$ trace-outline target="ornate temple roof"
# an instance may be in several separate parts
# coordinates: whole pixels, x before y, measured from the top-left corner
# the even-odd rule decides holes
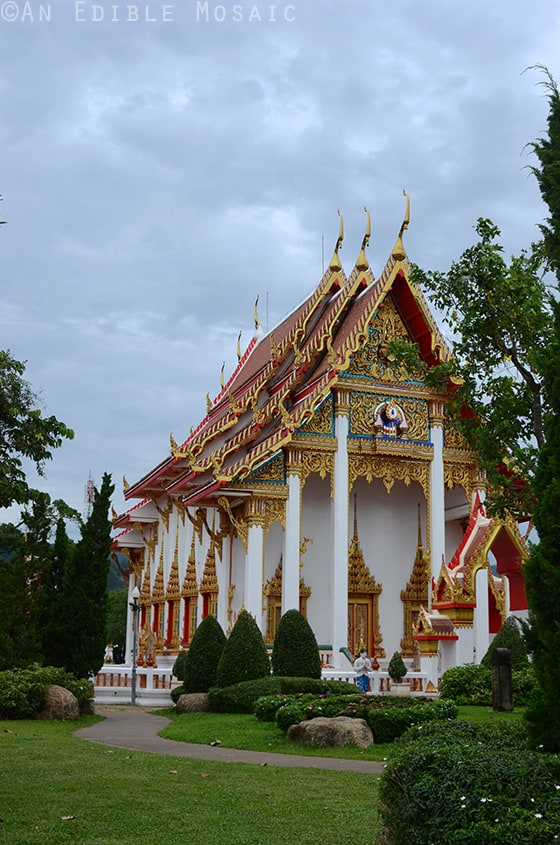
[[[407,197],[406,213],[394,247],[379,278],[375,280],[365,253],[370,237],[370,219],[367,211],[367,227],[355,266],[347,278],[337,256],[343,237],[342,219],[334,253],[327,269],[313,292],[265,336],[262,332],[255,307],[256,333],[242,356],[238,351],[238,365],[213,401],[207,395],[207,414],[179,446],[170,435],[171,454],[137,482],[125,488],[126,499],[141,497],[147,502],[169,493],[182,497],[185,505],[208,502],[242,480],[288,445],[297,431],[309,420],[351,364],[354,356],[367,342],[369,325],[390,297],[413,343],[417,343],[422,357],[429,366],[449,357],[449,351],[431,315],[422,293],[409,281],[410,267],[401,238],[409,222],[409,202]],[[125,514],[115,523],[119,527],[130,525],[137,518]]]

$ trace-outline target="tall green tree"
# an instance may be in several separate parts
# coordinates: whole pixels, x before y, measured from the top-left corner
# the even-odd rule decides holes
[[[243,609],[239,614],[223,649],[218,665],[216,675],[216,684],[220,687],[226,687],[240,682],[270,675],[270,660],[260,631],[255,620],[247,610]]]
[[[64,646],[65,663],[64,668],[78,677],[85,677],[97,673],[103,664],[106,644],[107,578],[110,566],[111,531],[112,524],[109,518],[110,501],[114,488],[109,474],[103,474],[101,488],[96,489],[91,515],[81,529],[81,536],[67,564],[63,587],[64,597],[60,620],[59,635]]]
[[[531,625],[528,636],[538,683],[538,692],[526,715],[534,742],[549,751],[560,752],[560,467],[560,302],[555,300],[552,307],[552,335],[543,364],[543,387],[547,405],[544,421],[545,442],[539,453],[534,484],[535,501],[534,522],[539,542],[532,549],[525,571]],[[560,284],[560,95],[554,80],[545,68],[541,68],[545,73],[545,84],[549,102],[548,127],[547,135],[533,144],[532,148],[539,161],[539,166],[533,169],[549,212],[546,223],[541,226],[546,252],[557,279]]]
[[[17,361],[9,352],[0,350],[0,507],[7,507],[14,503],[21,504],[28,502],[33,495],[33,491],[28,485],[23,466],[23,459],[27,457],[34,465],[39,475],[44,475],[44,466],[46,461],[52,458],[52,450],[61,446],[65,439],[73,439],[74,432],[53,416],[43,416],[40,406],[40,401],[28,382],[24,379],[25,363]]]

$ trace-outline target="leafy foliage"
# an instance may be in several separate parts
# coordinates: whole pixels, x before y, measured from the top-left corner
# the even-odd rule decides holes
[[[419,725],[409,731],[399,740],[381,778],[380,797],[386,842],[401,845],[430,845],[434,842],[460,842],[464,845],[501,845],[504,841],[514,845],[549,843],[560,835],[560,806],[557,789],[560,778],[560,763],[558,759],[528,750],[526,736],[522,728],[511,724],[477,726],[462,722],[439,723]]]
[[[303,615],[298,610],[290,609],[282,616],[279,623],[273,647],[271,662],[273,676],[283,676],[321,678],[321,663],[318,645],[313,630]]]
[[[125,652],[126,644],[126,632],[128,605],[128,593],[127,589],[121,589],[108,592],[107,597],[107,610],[106,621],[105,642],[113,644],[113,663],[124,663],[126,658]]]
[[[40,711],[44,704],[47,687],[54,684],[64,687],[74,694],[78,700],[81,709],[85,710],[93,694],[91,684],[86,680],[80,680],[56,667],[34,665],[27,669],[16,669],[0,672],[0,718],[7,719],[17,719],[32,718]]]
[[[208,615],[202,621],[195,632],[186,656],[183,680],[183,688],[186,693],[207,692],[211,687],[216,685],[218,665],[226,644],[226,637],[221,626],[214,616]]]
[[[441,684],[440,693],[442,699],[451,699],[459,705],[469,705],[492,706],[492,673],[488,665],[479,664],[464,664],[466,665],[450,668],[444,673]],[[526,664],[522,669],[512,670],[512,686],[514,705],[520,706],[527,705],[534,691],[536,682],[534,670],[530,664]]]
[[[175,660],[172,670],[172,673],[174,677],[183,682],[185,676],[185,672],[187,655],[187,650],[182,649]]]
[[[224,688],[210,688],[209,693],[209,700],[212,709],[217,712],[244,713],[254,713],[257,700],[270,696],[310,693],[317,695],[346,695],[355,694],[355,685],[340,681],[330,681],[298,677],[277,677],[270,675],[265,677],[243,682]]]
[[[445,719],[456,719],[458,710],[457,705],[450,701],[428,701],[419,697],[395,698],[388,696],[321,696],[302,695],[279,698],[275,718],[278,727],[285,732],[292,724],[318,717],[328,717],[345,716],[364,719],[370,726],[376,743],[392,742],[412,726],[424,722]],[[265,702],[259,709],[269,712],[274,702]]]
[[[45,462],[52,458],[52,450],[61,446],[65,439],[73,439],[74,432],[53,416],[43,417],[38,397],[24,378],[25,364],[14,359],[8,349],[0,352],[0,471],[0,507],[8,507],[14,503],[22,504],[28,502],[35,492],[29,488],[26,480],[22,459],[26,458],[33,462],[39,475],[43,475]]]
[[[227,687],[242,681],[263,677],[270,674],[270,663],[265,645],[260,631],[254,619],[246,610],[242,609],[228,638],[217,667],[216,682],[218,687]]]
[[[481,665],[488,667],[492,667],[492,658],[494,651],[498,648],[505,648],[509,650],[512,670],[519,670],[523,669],[529,665],[527,649],[523,633],[519,622],[516,617],[510,616],[505,621],[493,640],[488,650],[481,661]]]

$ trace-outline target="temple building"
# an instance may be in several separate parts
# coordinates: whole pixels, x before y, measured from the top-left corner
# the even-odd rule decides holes
[[[312,294],[266,335],[254,309],[255,334],[214,400],[207,395],[206,415],[181,444],[170,435],[170,454],[138,480],[124,486],[131,509],[115,518],[114,549],[128,558],[130,588],[140,589],[138,666],[156,666],[189,646],[198,622],[213,613],[227,633],[244,607],[255,617],[266,643],[272,643],[281,614],[298,607],[316,633],[326,674],[351,670],[349,659],[365,646],[383,667],[396,650],[422,675],[421,690],[434,689],[443,671],[453,665],[479,661],[507,615],[527,615],[522,566],[528,550],[517,522],[486,517],[484,480],[467,445],[445,415],[446,395],[457,387],[450,383],[441,393],[425,385],[421,372],[410,371],[391,354],[390,341],[402,339],[415,344],[428,369],[451,355],[421,292],[412,281],[402,237],[409,224],[408,196],[405,216],[384,269],[376,279],[366,255],[370,237],[370,217],[354,268],[347,277],[338,256],[344,233],[342,220],[332,259]]]

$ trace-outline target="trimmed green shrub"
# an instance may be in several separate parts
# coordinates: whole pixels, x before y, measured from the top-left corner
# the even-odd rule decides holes
[[[286,733],[291,725],[296,724],[306,720],[304,709],[296,702],[288,703],[278,709],[275,719],[278,728],[284,733]]]
[[[223,650],[218,664],[216,676],[216,685],[223,688],[245,681],[270,675],[270,660],[260,631],[254,619],[247,610],[241,610]]]
[[[344,716],[364,719],[371,726],[375,743],[385,743],[393,741],[413,725],[432,721],[457,718],[458,707],[453,701],[435,701],[417,697],[397,698],[386,696],[370,696],[356,695],[350,696],[278,695],[259,699],[255,706],[255,716],[264,721],[270,721],[274,718],[278,726],[285,731],[291,724],[321,716],[331,717]]]
[[[175,661],[172,669],[172,673],[174,677],[183,682],[185,675],[185,671],[187,654],[186,650],[182,649],[179,653]]]
[[[214,616],[208,615],[202,621],[195,632],[186,656],[183,681],[183,686],[186,693],[206,692],[217,683],[217,674],[218,666],[226,645],[226,637],[221,626]]]
[[[278,676],[321,678],[321,663],[318,645],[313,631],[304,616],[297,610],[291,609],[282,616],[279,623],[273,647],[271,662],[273,675]]]
[[[89,681],[77,679],[62,668],[56,667],[43,667],[35,665],[27,669],[16,669],[0,672],[0,718],[7,719],[22,719],[35,717],[44,705],[46,690],[51,685],[58,685],[66,688],[75,695],[82,711],[87,709],[93,695],[93,688]]]
[[[486,725],[476,725],[465,722],[439,722],[432,725],[418,725],[398,740],[381,778],[379,795],[385,842],[392,845],[431,845],[435,842],[469,845],[538,845],[550,843],[560,836],[560,804],[558,793],[560,778],[560,760],[556,757],[528,750],[526,732],[522,726],[510,723]]]
[[[208,693],[211,709],[216,712],[247,713],[254,713],[257,700],[263,697],[273,697],[277,695],[282,695],[312,693],[316,695],[354,695],[356,689],[354,685],[339,681],[327,681],[305,678],[279,678],[272,676],[268,676],[243,682],[224,688],[211,688]]]
[[[401,683],[407,673],[407,668],[399,652],[395,651],[390,659],[387,670],[390,678],[397,683]]]
[[[459,705],[492,705],[492,685],[491,670],[487,667],[475,664],[466,664],[451,668],[443,674],[440,690],[440,698],[452,699]]]
[[[472,664],[465,665],[447,670],[443,676],[440,691],[441,698],[452,699],[460,705],[492,706],[492,672],[487,666]],[[536,681],[533,667],[529,663],[523,669],[512,671],[512,689],[514,706],[526,706],[531,699],[536,685]]]
[[[481,661],[481,665],[491,669],[492,665],[492,659],[494,651],[498,648],[507,648],[510,653],[511,667],[512,671],[525,669],[529,664],[527,648],[519,620],[515,616],[510,616],[505,621]]]

